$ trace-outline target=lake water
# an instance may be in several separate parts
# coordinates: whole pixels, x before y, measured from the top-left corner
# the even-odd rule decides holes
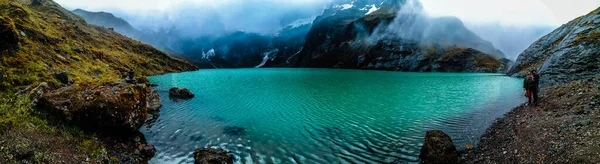
[[[236,157],[236,163],[379,163],[396,161],[417,162],[424,135],[427,130],[440,129],[449,134],[460,150],[465,144],[476,144],[479,137],[494,120],[525,101],[522,91],[522,80],[494,74],[448,73],[412,73],[377,71],[325,69],[215,69],[150,77],[150,81],[157,84],[163,106],[158,120],[140,129],[146,136],[149,143],[156,146],[157,154],[151,163],[193,163],[192,152],[197,148],[216,147],[228,150]],[[190,100],[173,101],[167,96],[170,87],[187,87],[197,96]]]

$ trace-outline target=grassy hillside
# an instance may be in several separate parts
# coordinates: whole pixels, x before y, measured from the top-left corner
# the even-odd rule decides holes
[[[0,146],[0,163],[15,163],[20,160],[36,163],[92,163],[96,162],[111,163],[143,161],[152,156],[137,155],[132,152],[138,147],[145,147],[145,139],[118,139],[92,132],[84,132],[78,128],[55,120],[40,110],[34,109],[35,101],[44,93],[40,90],[52,90],[61,86],[59,81],[54,77],[56,73],[67,72],[71,83],[69,87],[83,91],[93,90],[106,83],[123,81],[122,74],[131,68],[139,75],[152,75],[170,72],[190,71],[198,68],[182,60],[176,59],[150,46],[131,39],[106,28],[88,24],[81,18],[66,10],[51,0],[0,0]]]
[[[92,83],[104,81],[111,81],[119,79],[122,72],[132,68],[139,74],[150,75],[196,69],[195,67],[183,61],[169,57],[168,55],[145,44],[135,41],[106,28],[88,24],[81,18],[64,9],[54,2],[46,0],[0,0],[0,35],[3,41],[0,46],[5,50],[1,52],[0,67],[2,74],[0,81],[0,88],[29,85],[42,81],[48,81],[51,85],[58,82],[51,77],[56,72],[67,71],[76,83]]]

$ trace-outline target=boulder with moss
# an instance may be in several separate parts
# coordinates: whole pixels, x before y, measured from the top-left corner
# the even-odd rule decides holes
[[[459,155],[456,148],[451,139],[447,134],[439,130],[426,131],[425,139],[422,147],[421,152],[419,157],[422,163],[427,164],[434,164],[443,163],[447,164],[458,163],[458,157]]]
[[[201,148],[203,149],[198,149],[193,152],[194,156],[195,164],[232,164],[233,162],[233,157],[226,151],[222,149],[206,148]]]
[[[122,83],[107,83],[90,89],[80,85],[74,85],[61,88],[44,94],[37,105],[38,109],[50,114],[58,119],[85,129],[106,131],[109,132],[136,132],[145,122],[149,113],[155,105],[150,105],[156,102],[151,88],[145,84],[137,84],[137,85]]]

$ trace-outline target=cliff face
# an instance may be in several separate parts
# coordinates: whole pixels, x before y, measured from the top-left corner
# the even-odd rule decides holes
[[[558,85],[577,80],[590,78],[600,73],[600,41],[600,8],[599,8],[564,25],[538,40],[534,43],[519,56],[515,64],[507,73],[510,75],[521,77],[530,70],[537,69],[541,76],[541,82],[545,85]]]
[[[132,68],[140,75],[151,75],[169,72],[175,72],[197,69],[183,60],[173,58],[162,52],[150,46],[133,40],[106,28],[88,24],[80,17],[64,9],[54,2],[45,0],[25,1],[18,1],[0,0],[0,34],[2,38],[1,48],[3,47],[0,58],[0,69],[2,73],[0,80],[0,88],[27,85],[42,81],[47,81],[51,84],[56,83],[52,78],[55,73],[65,71],[77,82],[92,82],[116,80],[121,78],[121,72]]]
[[[301,52],[289,59],[294,66],[299,67],[348,68],[407,71],[471,72],[497,72],[505,70],[508,63],[501,59],[505,56],[492,45],[464,27],[461,21],[455,18],[427,18],[418,14],[403,14],[397,15],[399,7],[389,7],[380,9],[372,13],[365,15],[349,10],[338,11],[334,14],[317,18],[311,30],[307,36],[304,46]]]

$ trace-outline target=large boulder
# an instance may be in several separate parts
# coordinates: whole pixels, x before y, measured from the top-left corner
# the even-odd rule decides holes
[[[191,99],[192,98],[196,96],[188,89],[186,88],[180,88],[174,87],[169,90],[169,96],[173,98],[187,99]]]
[[[144,84],[140,85],[135,85],[123,83],[111,83],[102,85],[94,88],[75,85],[61,88],[44,94],[37,105],[38,109],[46,112],[60,120],[79,126],[84,129],[101,130],[108,132],[122,132],[126,133],[131,132],[136,132],[145,122],[148,116],[150,109],[149,101],[152,94],[152,89]]]
[[[422,163],[427,164],[433,164],[444,163],[448,164],[457,163],[459,155],[454,144],[449,136],[443,132],[438,130],[435,130],[426,132],[425,140],[421,150],[421,153],[419,157]]]
[[[229,153],[222,149],[204,148],[200,149],[194,150],[194,154],[195,164],[232,164],[233,162],[233,158]]]

